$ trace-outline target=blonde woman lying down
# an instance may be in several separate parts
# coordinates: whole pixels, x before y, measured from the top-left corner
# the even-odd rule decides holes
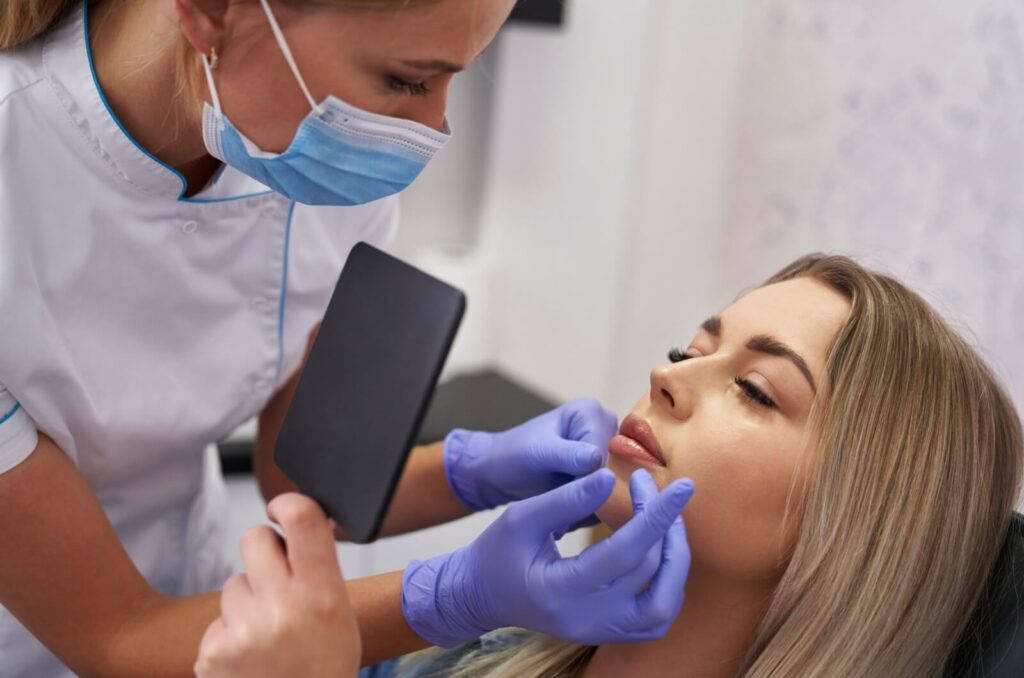
[[[662,639],[642,643],[584,646],[521,630],[503,629],[451,650],[429,650],[364,669],[361,678],[608,676],[644,675],[720,677],[875,676],[939,676],[988,580],[1011,518],[1021,476],[1022,435],[1018,417],[1004,391],[975,352],[921,298],[894,279],[868,271],[847,258],[812,255],[795,262],[703,324],[691,341],[669,351],[669,362],[652,370],[649,386],[610,443],[607,465],[618,481],[597,516],[614,531],[633,515],[628,482],[637,469],[646,469],[660,488],[683,475],[692,479],[696,491],[683,513],[692,559],[681,612]]]

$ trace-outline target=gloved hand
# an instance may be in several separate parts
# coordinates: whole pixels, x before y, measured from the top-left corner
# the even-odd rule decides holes
[[[470,545],[427,561],[409,563],[403,576],[403,613],[410,626],[424,639],[446,649],[500,627],[516,626],[587,644],[650,640],[664,636],[679,612],[691,557],[680,513],[694,491],[690,479],[673,481],[660,495],[649,473],[638,469],[629,480],[634,507],[634,518],[607,539],[570,558],[562,558],[551,534],[594,512],[610,496],[615,480],[613,472],[604,469],[536,497],[513,504]]]
[[[534,496],[560,486],[576,477],[595,471],[603,465],[608,443],[617,432],[617,417],[593,399],[578,399],[502,433],[473,432],[460,429],[453,430],[446,438],[444,446],[444,464],[446,476],[454,494],[462,503],[474,510],[488,509],[510,502]]]

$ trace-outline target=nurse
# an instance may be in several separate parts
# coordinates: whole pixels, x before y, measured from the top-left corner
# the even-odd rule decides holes
[[[211,444],[254,415],[260,417],[254,468],[267,499],[293,488],[272,462],[271,451],[314,331],[350,248],[360,239],[386,247],[397,225],[396,194],[412,181],[450,135],[444,115],[448,82],[491,42],[514,0],[6,0],[0,8],[0,493],[0,666],[4,675],[189,675],[204,631],[220,613],[223,487]],[[517,624],[588,642],[639,639],[664,633],[666,617],[682,598],[682,581],[670,581],[650,608],[620,605],[573,615],[586,587],[547,590],[526,576],[540,553],[562,568],[550,536],[592,513],[609,483],[601,473],[565,484],[598,468],[616,418],[593,401],[576,401],[502,435],[453,431],[444,442],[414,451],[385,524],[385,534],[401,533],[523,498],[530,504],[504,523],[508,546],[459,550],[469,587],[489,593],[484,600],[441,600],[432,583],[439,560],[347,584],[367,664],[433,643],[451,645],[501,625]],[[587,581],[608,596],[628,572],[647,581],[680,544],[638,504],[636,520],[647,527],[589,557]],[[245,548],[250,572],[281,555],[258,541]]]

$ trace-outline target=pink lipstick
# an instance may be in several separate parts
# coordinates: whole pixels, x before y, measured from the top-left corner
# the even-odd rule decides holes
[[[642,418],[631,413],[623,420],[618,433],[609,443],[609,453],[632,461],[649,464],[653,463],[663,467],[667,466],[662,450],[649,424]]]

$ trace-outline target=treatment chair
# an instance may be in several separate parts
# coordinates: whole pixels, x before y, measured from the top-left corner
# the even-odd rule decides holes
[[[1005,542],[987,589],[947,667],[946,678],[1024,678],[1024,516],[1015,513]]]

